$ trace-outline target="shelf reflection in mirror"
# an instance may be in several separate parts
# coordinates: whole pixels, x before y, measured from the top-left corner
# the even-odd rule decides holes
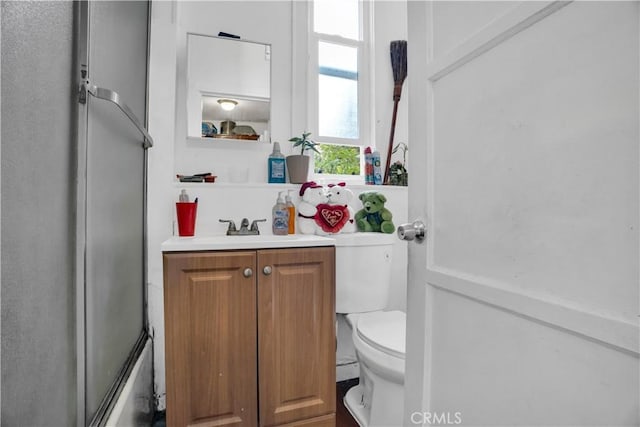
[[[256,140],[269,129],[270,111],[270,101],[256,98],[252,99],[237,97],[231,97],[227,95],[204,94],[201,98],[202,124],[202,136],[207,137],[231,139],[239,139]],[[226,110],[220,102],[224,100],[236,102],[231,110]]]

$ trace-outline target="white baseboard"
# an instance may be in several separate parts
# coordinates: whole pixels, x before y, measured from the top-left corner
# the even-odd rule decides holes
[[[336,381],[338,382],[356,378],[360,377],[359,376],[359,366],[358,362],[348,364],[336,366]]]

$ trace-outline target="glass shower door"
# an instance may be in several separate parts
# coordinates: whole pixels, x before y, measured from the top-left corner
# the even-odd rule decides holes
[[[78,301],[84,300],[84,308],[78,303],[78,386],[80,390],[78,405],[78,424],[101,425],[108,414],[147,336],[145,316],[145,219],[146,139],[128,117],[130,112],[143,123],[146,116],[148,23],[149,3],[144,1],[110,2],[97,1],[78,3],[78,39],[81,80],[86,91],[81,96],[85,102],[79,104],[80,115],[78,187]],[[113,92],[95,88],[110,88]]]

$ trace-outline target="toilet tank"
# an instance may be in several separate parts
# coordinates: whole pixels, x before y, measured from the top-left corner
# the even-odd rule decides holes
[[[336,313],[355,313],[386,309],[391,281],[391,266],[393,245],[395,238],[395,234],[373,233],[350,233],[331,236],[336,239]]]

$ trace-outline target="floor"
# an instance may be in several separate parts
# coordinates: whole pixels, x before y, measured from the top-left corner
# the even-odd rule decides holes
[[[357,422],[353,419],[343,403],[343,397],[350,388],[358,384],[358,379],[354,379],[345,381],[336,383],[336,427],[358,427]],[[152,427],[166,427],[165,412],[163,411],[155,414]]]
[[[348,380],[336,383],[336,427],[358,427],[358,425],[344,405],[343,398],[347,391],[354,386],[358,384],[358,379]]]

